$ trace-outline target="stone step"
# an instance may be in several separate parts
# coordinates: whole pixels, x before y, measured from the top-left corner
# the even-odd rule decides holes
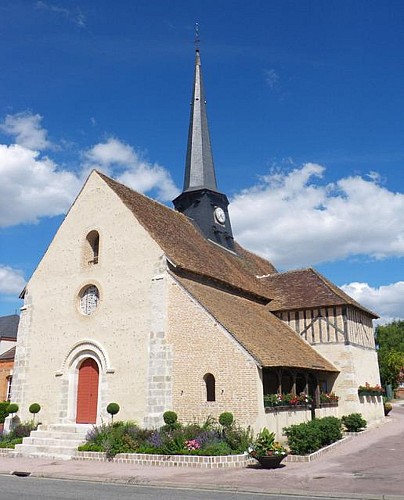
[[[17,452],[9,453],[9,457],[15,457],[13,458],[23,457],[38,458],[42,458],[58,460],[71,460],[74,455],[74,454],[70,453],[66,454],[61,454],[48,452],[44,453],[38,452],[32,452],[32,451],[28,454],[26,454],[22,452]]]
[[[48,437],[39,437],[36,435],[30,434],[32,435],[23,439],[23,444],[32,445],[56,446],[71,447],[77,447],[81,444],[85,442],[85,439],[76,439],[78,438],[72,439],[70,438],[66,439],[62,439],[51,435]]]
[[[77,446],[52,446],[33,444],[17,444],[15,447],[15,453],[20,454],[24,456],[32,456],[39,453],[50,456],[58,455],[73,456],[77,450]]]
[[[64,432],[54,431],[56,432],[38,430],[31,432],[30,437],[33,437],[41,439],[48,439],[50,438],[66,440],[85,440],[87,432],[81,433],[74,433]]]
[[[86,433],[94,427],[93,424],[42,424],[37,427],[39,431],[61,432],[70,433],[80,433],[78,434]]]
[[[85,438],[88,432],[94,426],[85,424],[80,425],[70,424],[57,424],[45,425],[41,424],[36,431],[32,431],[29,437],[24,438],[22,444],[16,445],[13,456],[19,456],[42,457],[54,458],[66,460],[74,456],[79,445],[85,442]]]

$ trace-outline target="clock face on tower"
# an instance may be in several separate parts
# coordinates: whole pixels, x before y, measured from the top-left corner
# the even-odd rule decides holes
[[[225,223],[226,219],[226,215],[224,211],[221,207],[216,207],[214,211],[214,216],[216,220],[218,223],[223,225]]]

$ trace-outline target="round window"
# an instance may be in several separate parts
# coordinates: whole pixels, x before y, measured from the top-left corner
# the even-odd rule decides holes
[[[83,314],[87,315],[91,315],[97,307],[99,299],[99,292],[97,287],[93,285],[87,286],[89,287],[84,288],[81,294],[80,299],[80,310]]]

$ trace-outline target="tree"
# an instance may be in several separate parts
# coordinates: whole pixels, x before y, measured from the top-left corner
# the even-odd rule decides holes
[[[396,320],[389,324],[377,326],[375,333],[376,343],[378,351],[379,365],[382,382],[385,384],[391,384],[394,390],[399,385],[400,373],[404,368],[404,320]]]

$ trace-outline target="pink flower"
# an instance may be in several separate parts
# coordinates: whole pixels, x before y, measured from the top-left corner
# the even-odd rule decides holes
[[[190,451],[199,449],[200,448],[200,444],[197,440],[193,439],[195,440],[187,440],[185,443],[186,448]]]

